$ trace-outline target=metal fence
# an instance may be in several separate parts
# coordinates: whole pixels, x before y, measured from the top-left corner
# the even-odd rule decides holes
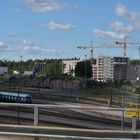
[[[33,125],[18,125],[0,124],[0,127],[2,131],[3,129],[2,128],[9,130],[12,129],[16,129],[16,130],[20,128],[24,130],[27,129],[31,131],[32,129],[32,133],[27,133],[21,132],[23,133],[11,132],[5,132],[1,131],[0,133],[1,136],[1,134],[6,135],[11,135],[16,136],[14,135],[21,136],[26,136],[42,137],[62,138],[63,139],[67,138],[70,139],[100,139],[100,136],[95,138],[96,134],[98,134],[100,135],[101,133],[105,135],[108,133],[108,137],[110,135],[114,137],[115,135],[117,138],[118,134],[123,137],[131,136],[129,137],[140,137],[140,132],[136,130],[136,125],[137,119],[136,115],[140,115],[139,114],[140,111],[135,108],[118,108],[104,107],[100,107],[89,105],[85,106],[77,105],[53,105],[35,104],[29,104],[11,103],[0,103],[0,107],[26,107],[31,108],[35,111],[32,112],[34,113],[33,120]],[[40,108],[49,109],[59,108],[60,109],[74,109],[98,111],[105,112],[105,111],[118,112],[118,111],[121,112],[121,116],[120,114],[121,120],[121,130],[98,130],[84,129],[80,129],[74,130],[63,128],[63,129],[58,127],[56,128],[43,126],[39,126],[39,110]],[[130,115],[132,118],[132,130],[123,131],[124,127],[124,115],[125,113]],[[55,134],[48,134],[38,133],[39,128],[40,129],[42,129],[50,131],[50,130],[55,131],[62,131],[62,132],[58,134],[58,132]],[[66,131],[74,135],[64,135]],[[79,136],[75,133],[72,132],[77,131],[77,133],[81,133],[81,136]],[[83,132],[83,134],[85,133],[87,135],[82,135]],[[89,137],[88,135],[89,132]]]

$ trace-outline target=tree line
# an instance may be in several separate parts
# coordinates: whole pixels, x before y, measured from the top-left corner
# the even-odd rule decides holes
[[[63,74],[62,71],[63,71],[65,67],[66,66],[62,64],[62,59],[46,59],[40,60],[38,59],[34,60],[30,59],[26,61],[20,61],[10,60],[2,59],[4,60],[0,60],[0,67],[8,67],[8,74],[13,74],[11,73],[15,70],[20,72],[21,74],[25,72],[23,71],[32,71],[34,66],[39,63],[45,64],[44,65],[43,69],[40,70],[38,74],[42,75],[46,77],[53,78],[60,78],[64,77],[71,78],[72,76],[72,70],[69,71],[71,71],[68,76],[68,74]],[[85,75],[87,78],[91,77],[92,73],[92,68],[89,61],[82,61],[77,64],[74,72],[76,77],[85,78]]]
[[[44,59],[42,60],[38,59],[34,60],[30,59],[26,61],[18,61],[10,60],[2,59],[4,60],[0,60],[0,67],[8,67],[8,73],[11,74],[15,70],[19,71],[21,74],[25,72],[23,71],[32,71],[34,66],[38,63],[43,63],[44,65],[43,70],[42,68],[39,72],[40,75],[46,76],[44,77],[55,78],[62,78],[64,77],[71,78],[72,76],[73,71],[74,71],[75,75],[75,77],[82,78],[88,78],[92,77],[92,67],[90,63],[90,61],[82,61],[78,62],[75,68],[75,71],[73,70],[70,70],[69,76],[68,74],[64,74],[62,73],[65,67],[66,66],[62,64],[62,59]],[[138,60],[131,60],[130,63],[136,65],[136,64],[140,64],[140,61]]]

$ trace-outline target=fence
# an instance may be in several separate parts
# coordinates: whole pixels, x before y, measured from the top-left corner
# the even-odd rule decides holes
[[[6,132],[0,132],[0,134],[11,135],[17,135],[22,136],[20,135],[26,136],[45,137],[51,137],[56,138],[54,137],[61,138],[80,139],[94,139],[94,135],[95,137],[97,133],[101,133],[105,135],[109,132],[112,136],[116,135],[117,136],[119,132],[120,137],[122,133],[123,136],[121,137],[124,137],[128,135],[131,134],[131,136],[135,134],[136,135],[137,133],[137,137],[139,137],[140,136],[140,132],[139,131],[136,133],[136,125],[137,117],[134,115],[139,115],[139,113],[140,111],[135,109],[136,108],[119,108],[101,107],[93,106],[87,105],[89,106],[71,105],[53,105],[35,104],[28,104],[10,103],[0,103],[0,107],[21,107],[25,107],[32,108],[34,111],[33,125],[29,126],[27,125],[21,126],[23,125],[16,125],[0,124],[0,127],[3,128],[15,128],[19,129],[18,128],[35,130],[42,129],[46,129],[48,130],[53,128],[44,127],[42,126],[38,126],[39,122],[39,110],[40,108],[49,109],[59,108],[64,109],[76,109],[100,111],[113,111],[118,112],[118,111],[122,113],[122,115],[121,125],[122,130],[120,131],[103,130],[99,130],[83,129],[84,130],[79,129],[76,131],[82,135],[81,132],[84,134],[85,133],[86,135],[81,136],[77,136],[76,132],[72,137],[72,135],[64,135],[62,134],[66,132],[64,131],[70,131],[70,134],[73,132],[73,134],[75,130],[72,131],[71,129],[69,130],[65,128],[63,129],[58,127],[57,130],[59,131],[62,130],[62,133],[58,135],[57,134],[58,132],[54,135],[48,134],[28,133],[24,133]],[[121,131],[123,130],[124,120],[124,114],[125,112],[131,116],[132,116],[132,131],[127,131],[127,134],[126,131]],[[90,136],[86,136],[88,131],[89,135]],[[92,138],[91,136],[92,134]],[[125,134],[126,132],[126,135]]]

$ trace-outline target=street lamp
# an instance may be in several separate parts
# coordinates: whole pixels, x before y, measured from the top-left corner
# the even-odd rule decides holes
[[[139,70],[140,66],[139,68],[139,64],[138,62],[137,71],[137,78],[136,76],[137,80],[136,78],[137,83],[138,87],[137,85],[138,89],[138,110],[140,107],[139,103],[140,101],[140,77]],[[140,45],[139,47],[139,62],[140,60]],[[138,117],[138,125],[139,123],[139,115]]]
[[[139,69],[140,67],[138,62],[137,73],[137,80],[136,78],[138,85],[138,110],[139,108],[140,96],[140,78]],[[140,45],[139,47],[139,62],[140,60]]]
[[[85,89],[86,87],[86,80],[87,74],[86,76],[87,70],[87,55],[85,55]]]
[[[20,75],[22,72],[22,56],[20,56]]]

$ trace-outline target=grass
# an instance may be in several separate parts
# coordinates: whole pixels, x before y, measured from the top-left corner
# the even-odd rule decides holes
[[[93,99],[97,98],[104,99],[109,99],[111,95],[111,90],[107,88],[99,88],[97,89],[84,89],[80,90],[80,93],[79,94],[84,98]]]
[[[88,89],[81,89],[79,92],[79,96],[80,94],[82,98],[85,99],[93,100],[94,103],[95,100],[101,103],[106,103],[107,105],[107,103],[110,99],[111,97],[111,93],[112,95],[113,101],[113,105],[116,105],[121,107],[122,105],[122,94],[124,94],[124,93],[122,93],[118,90],[120,89],[115,89],[112,91],[111,92],[111,88],[110,88],[106,87],[108,88],[104,88]],[[137,106],[137,102],[136,100],[132,100],[128,98],[127,100],[126,96],[127,98],[127,93],[125,93],[125,95],[124,103],[125,107],[137,107],[138,105]]]

